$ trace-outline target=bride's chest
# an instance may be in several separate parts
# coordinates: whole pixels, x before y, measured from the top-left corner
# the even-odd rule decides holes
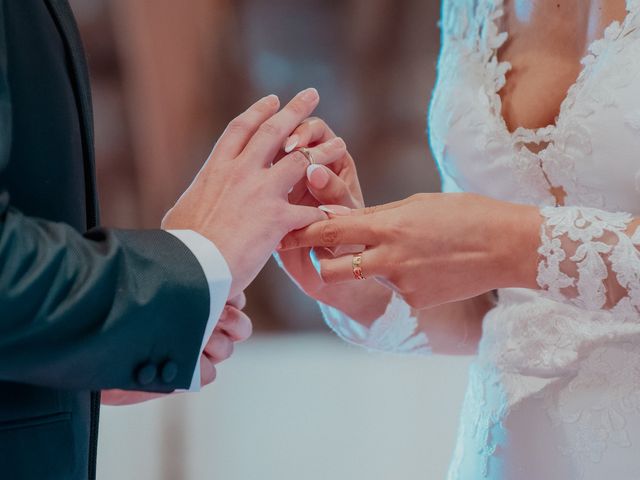
[[[539,204],[555,204],[558,191],[566,205],[576,204],[635,212],[640,211],[640,32],[632,23],[607,29],[604,40],[594,43],[576,82],[571,85],[564,99],[552,98],[543,90],[538,93],[540,100],[535,106],[543,111],[555,102],[554,122],[548,127],[537,129],[520,128],[511,133],[503,116],[503,102],[498,92],[503,88],[509,65],[497,61],[495,52],[504,41],[498,29],[485,28],[484,38],[470,39],[455,30],[449,35],[443,34],[444,43],[438,67],[438,79],[431,105],[429,119],[430,137],[434,156],[443,174],[463,191],[472,191],[511,201]]]
[[[531,0],[510,0],[505,2],[502,16],[494,21],[498,31],[509,33],[508,39],[496,52],[497,59],[510,63],[512,67],[506,75],[506,83],[499,92],[502,102],[502,115],[509,130],[513,131],[519,126],[532,129],[554,124],[567,92],[575,82],[582,69],[580,61],[588,52],[589,45],[602,38],[607,27],[616,21],[623,22],[626,16],[625,0],[593,0],[589,8],[580,0],[558,0],[554,2],[535,2]]]

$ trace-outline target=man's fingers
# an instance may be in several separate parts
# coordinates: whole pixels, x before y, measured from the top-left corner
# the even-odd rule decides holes
[[[284,152],[289,153],[299,146],[305,147],[325,142],[335,137],[335,134],[324,121],[316,117],[310,117],[302,122],[286,140],[284,146]]]
[[[246,305],[247,301],[246,296],[244,292],[243,292],[227,301],[227,304],[240,310],[244,309]]]
[[[335,258],[320,260],[320,275],[323,281],[330,284],[341,283],[357,280],[354,274],[353,262],[354,254],[350,254]],[[385,258],[379,253],[379,249],[374,248],[363,252],[360,267],[365,278],[371,278],[375,276],[383,276],[385,269]]]
[[[299,151],[294,151],[282,159],[270,169],[271,174],[278,176],[278,181],[284,192],[289,192],[291,188],[306,176],[307,168],[311,165],[309,158]],[[334,162],[343,157],[346,153],[346,145],[344,141],[338,137],[330,141],[309,149],[309,153],[315,165],[325,165]]]
[[[347,217],[336,217],[329,220],[315,223],[302,230],[293,231],[284,238],[281,243],[280,249],[283,250],[306,247],[332,247],[345,244],[354,245],[372,245],[377,244],[377,235],[375,235],[371,227],[371,223],[366,216],[349,216]]]
[[[204,354],[215,364],[219,363],[227,359],[232,355],[234,346],[232,341],[226,334],[219,330],[215,330],[205,347]]]
[[[249,317],[243,312],[237,308],[226,306],[225,310],[218,323],[216,329],[226,334],[233,342],[241,342],[246,340],[252,335],[252,323]]]
[[[250,140],[243,152],[251,161],[263,166],[269,166],[281,149],[285,139],[300,123],[312,113],[319,103],[319,96],[317,90],[310,88],[298,94],[279,112],[264,122]]]
[[[226,158],[234,158],[240,154],[261,125],[278,111],[280,104],[278,97],[274,95],[270,95],[261,99],[255,103],[244,112],[230,122],[214,148],[214,154],[218,154]]]
[[[214,381],[217,375],[216,369],[212,362],[203,354],[200,360],[201,386],[205,386],[208,385]]]

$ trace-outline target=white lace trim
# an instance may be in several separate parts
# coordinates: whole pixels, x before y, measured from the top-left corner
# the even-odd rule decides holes
[[[640,253],[637,248],[640,244],[640,233],[637,229],[631,237],[626,233],[633,218],[629,213],[613,213],[585,207],[545,207],[540,212],[545,220],[541,228],[541,245],[538,250],[541,257],[538,267],[537,284],[555,300],[569,302],[581,308],[592,310],[610,309],[615,315],[624,319],[637,318],[640,312]]]
[[[479,0],[485,10],[489,8],[489,13],[481,12],[486,23],[482,29],[487,38],[480,36],[478,48],[484,53],[488,83],[486,93],[489,99],[491,113],[504,133],[508,134],[514,149],[514,172],[525,193],[533,188],[538,194],[537,202],[546,205],[553,205],[558,202],[550,189],[561,187],[567,196],[563,203],[603,207],[603,196],[580,186],[575,171],[576,157],[585,158],[591,154],[592,147],[589,134],[581,125],[580,119],[589,116],[593,110],[578,107],[576,102],[600,57],[611,49],[622,47],[621,40],[631,41],[629,33],[636,29],[635,20],[637,16],[637,0],[627,0],[627,14],[623,22],[614,21],[605,30],[602,38],[594,41],[588,47],[588,53],[580,60],[583,67],[561,103],[559,113],[554,124],[536,129],[520,127],[510,133],[502,114],[502,103],[499,93],[506,83],[506,74],[512,67],[509,62],[498,61],[498,51],[508,38],[508,32],[500,32],[498,22],[504,15],[504,0]],[[609,75],[606,80],[617,85],[604,86],[598,90],[599,94],[589,93],[599,103],[610,105],[614,101],[610,96],[617,87],[632,82],[634,69],[621,67],[616,75]],[[538,153],[532,153],[527,146],[532,144],[545,145]],[[536,200],[530,194],[526,200]]]
[[[374,351],[392,352],[410,354],[419,354],[426,355],[432,353],[426,334],[417,330],[418,324],[417,319],[413,314],[410,306],[398,295],[394,293],[384,314],[373,322],[369,328],[363,326],[336,308],[318,302],[326,322],[338,336],[347,342],[361,346]]]

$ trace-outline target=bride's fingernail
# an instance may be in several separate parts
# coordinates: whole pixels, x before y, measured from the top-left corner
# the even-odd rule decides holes
[[[345,216],[351,214],[351,209],[347,207],[339,205],[322,205],[317,208],[323,211],[330,214],[338,216]]]
[[[285,153],[290,153],[297,147],[299,140],[299,139],[298,135],[292,135],[288,140],[284,149]]]
[[[328,172],[324,166],[316,164],[313,164],[308,167],[306,172],[307,178],[309,182],[313,187],[317,189],[321,189],[325,187],[328,183],[330,178]]]
[[[288,191],[287,194],[291,194],[293,192],[294,188],[295,187],[291,187]]]

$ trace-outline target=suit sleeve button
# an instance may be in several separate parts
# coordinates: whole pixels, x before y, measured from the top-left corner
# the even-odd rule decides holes
[[[140,385],[145,386],[150,384],[156,379],[157,373],[157,369],[155,365],[150,363],[147,363],[140,367],[137,372],[137,380]]]
[[[165,384],[169,384],[173,382],[177,378],[178,372],[178,365],[173,361],[168,361],[162,366],[161,376],[162,380]]]

